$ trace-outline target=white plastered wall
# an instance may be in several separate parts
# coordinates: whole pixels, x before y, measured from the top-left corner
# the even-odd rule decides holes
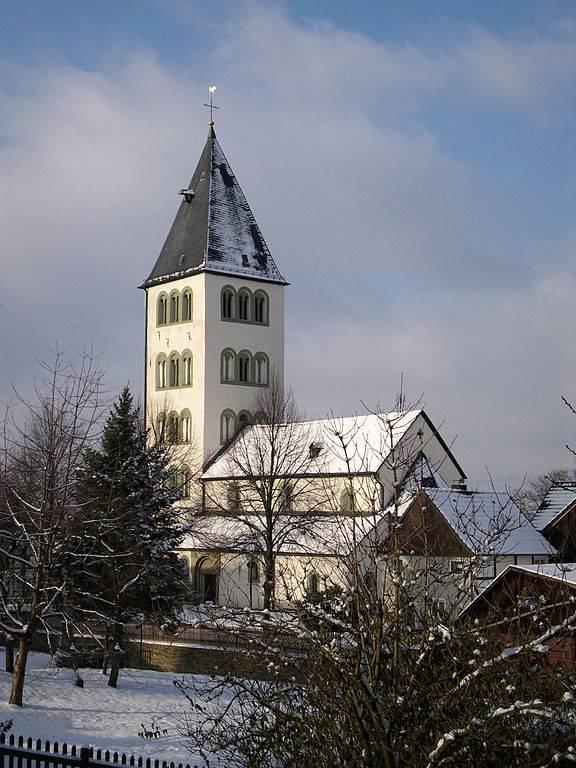
[[[221,383],[220,359],[222,350],[229,347],[238,352],[247,348],[251,353],[264,352],[270,360],[270,371],[274,371],[282,385],[284,374],[284,319],[283,286],[216,274],[201,273],[175,280],[147,289],[146,343],[146,405],[147,421],[149,428],[160,412],[191,410],[193,440],[186,460],[194,469],[220,447],[220,414],[228,407],[237,414],[242,410],[252,411],[260,387]],[[252,292],[260,288],[268,294],[269,324],[224,321],[221,317],[221,289],[229,284],[236,290],[244,286]],[[193,356],[193,386],[162,389],[157,388],[156,362],[161,352],[168,357],[174,351],[181,354],[189,349]],[[193,296],[193,315],[191,321],[157,325],[157,307],[159,295],[177,290],[182,294],[185,288],[190,288]]]
[[[433,431],[424,417],[420,413],[415,419],[395,446],[395,460],[398,483],[402,481],[411,468],[420,453],[424,454],[432,466],[449,486],[462,480],[462,475],[447,451]],[[387,506],[392,500],[394,496],[394,476],[391,466],[392,456],[389,456],[378,472],[383,491],[383,507]]]

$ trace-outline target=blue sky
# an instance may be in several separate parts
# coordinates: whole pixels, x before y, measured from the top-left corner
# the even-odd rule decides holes
[[[0,194],[4,367],[0,375],[0,391],[6,399],[11,386],[28,387],[38,358],[57,343],[70,349],[94,342],[116,389],[128,378],[139,392],[142,366],[142,295],[136,288],[153,264],[179,203],[174,192],[188,181],[203,145],[207,118],[203,104],[210,81],[218,84],[217,133],[278,263],[291,282],[287,298],[287,367],[298,399],[310,415],[353,412],[363,401],[391,406],[403,370],[411,397],[424,393],[430,415],[459,437],[456,453],[472,478],[481,482],[486,465],[501,483],[570,463],[564,447],[572,431],[559,394],[576,397],[576,354],[570,329],[574,327],[576,16],[574,2],[408,0],[404,2],[213,2],[176,0],[0,2],[0,172],[7,182]]]

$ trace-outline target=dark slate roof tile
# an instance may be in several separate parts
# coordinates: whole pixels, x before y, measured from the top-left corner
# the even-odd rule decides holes
[[[242,190],[221,148],[211,126],[206,144],[188,188],[194,191],[194,196],[188,201],[183,197],[171,229],[153,269],[143,286],[147,287],[200,271],[209,271],[286,284],[271,255]]]

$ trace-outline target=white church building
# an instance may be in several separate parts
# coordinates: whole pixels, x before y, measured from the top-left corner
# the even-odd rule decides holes
[[[468,491],[464,471],[424,409],[281,425],[272,448],[265,414],[259,412],[262,391],[284,382],[284,289],[288,285],[270,253],[258,225],[210,123],[208,137],[189,185],[180,192],[182,199],[160,255],[143,286],[146,297],[145,394],[147,424],[152,433],[172,446],[185,508],[190,509],[191,531],[179,550],[189,569],[198,601],[257,608],[263,605],[263,556],[267,535],[274,531],[276,605],[284,605],[307,594],[346,584],[348,558],[384,552],[392,537],[402,545],[403,565],[420,574],[424,556],[442,564],[458,587],[439,588],[435,599],[443,606],[459,600],[455,594],[474,594],[475,583],[497,574],[508,565],[547,562],[556,552],[507,496]],[[267,480],[274,484],[269,508],[263,510],[258,488]],[[490,536],[490,525],[499,527],[500,537]],[[367,567],[367,578],[381,578]],[[278,451],[289,460],[271,459]],[[475,562],[474,576],[466,565]]]

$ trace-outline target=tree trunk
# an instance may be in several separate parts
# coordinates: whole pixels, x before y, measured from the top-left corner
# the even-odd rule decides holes
[[[13,638],[7,637],[5,643],[5,672],[12,674],[14,670],[14,643]]]
[[[275,554],[271,537],[271,533],[267,533],[266,551],[264,554],[264,573],[263,596],[264,610],[275,610]]]
[[[110,642],[110,635],[108,627],[106,629],[104,645],[104,651],[101,670],[103,675],[107,675],[108,673],[109,656]]]
[[[110,653],[110,673],[107,684],[108,686],[116,688],[120,669],[120,664],[122,653],[120,646],[116,645]]]
[[[22,707],[24,685],[27,659],[29,650],[30,640],[26,635],[19,638],[18,649],[18,654],[14,666],[12,677],[12,686],[9,701],[8,703]]]
[[[110,664],[110,674],[108,680],[108,686],[116,688],[120,669],[122,656],[123,652],[122,647],[123,631],[123,627],[121,627],[114,632],[113,641],[114,645],[109,654]]]

